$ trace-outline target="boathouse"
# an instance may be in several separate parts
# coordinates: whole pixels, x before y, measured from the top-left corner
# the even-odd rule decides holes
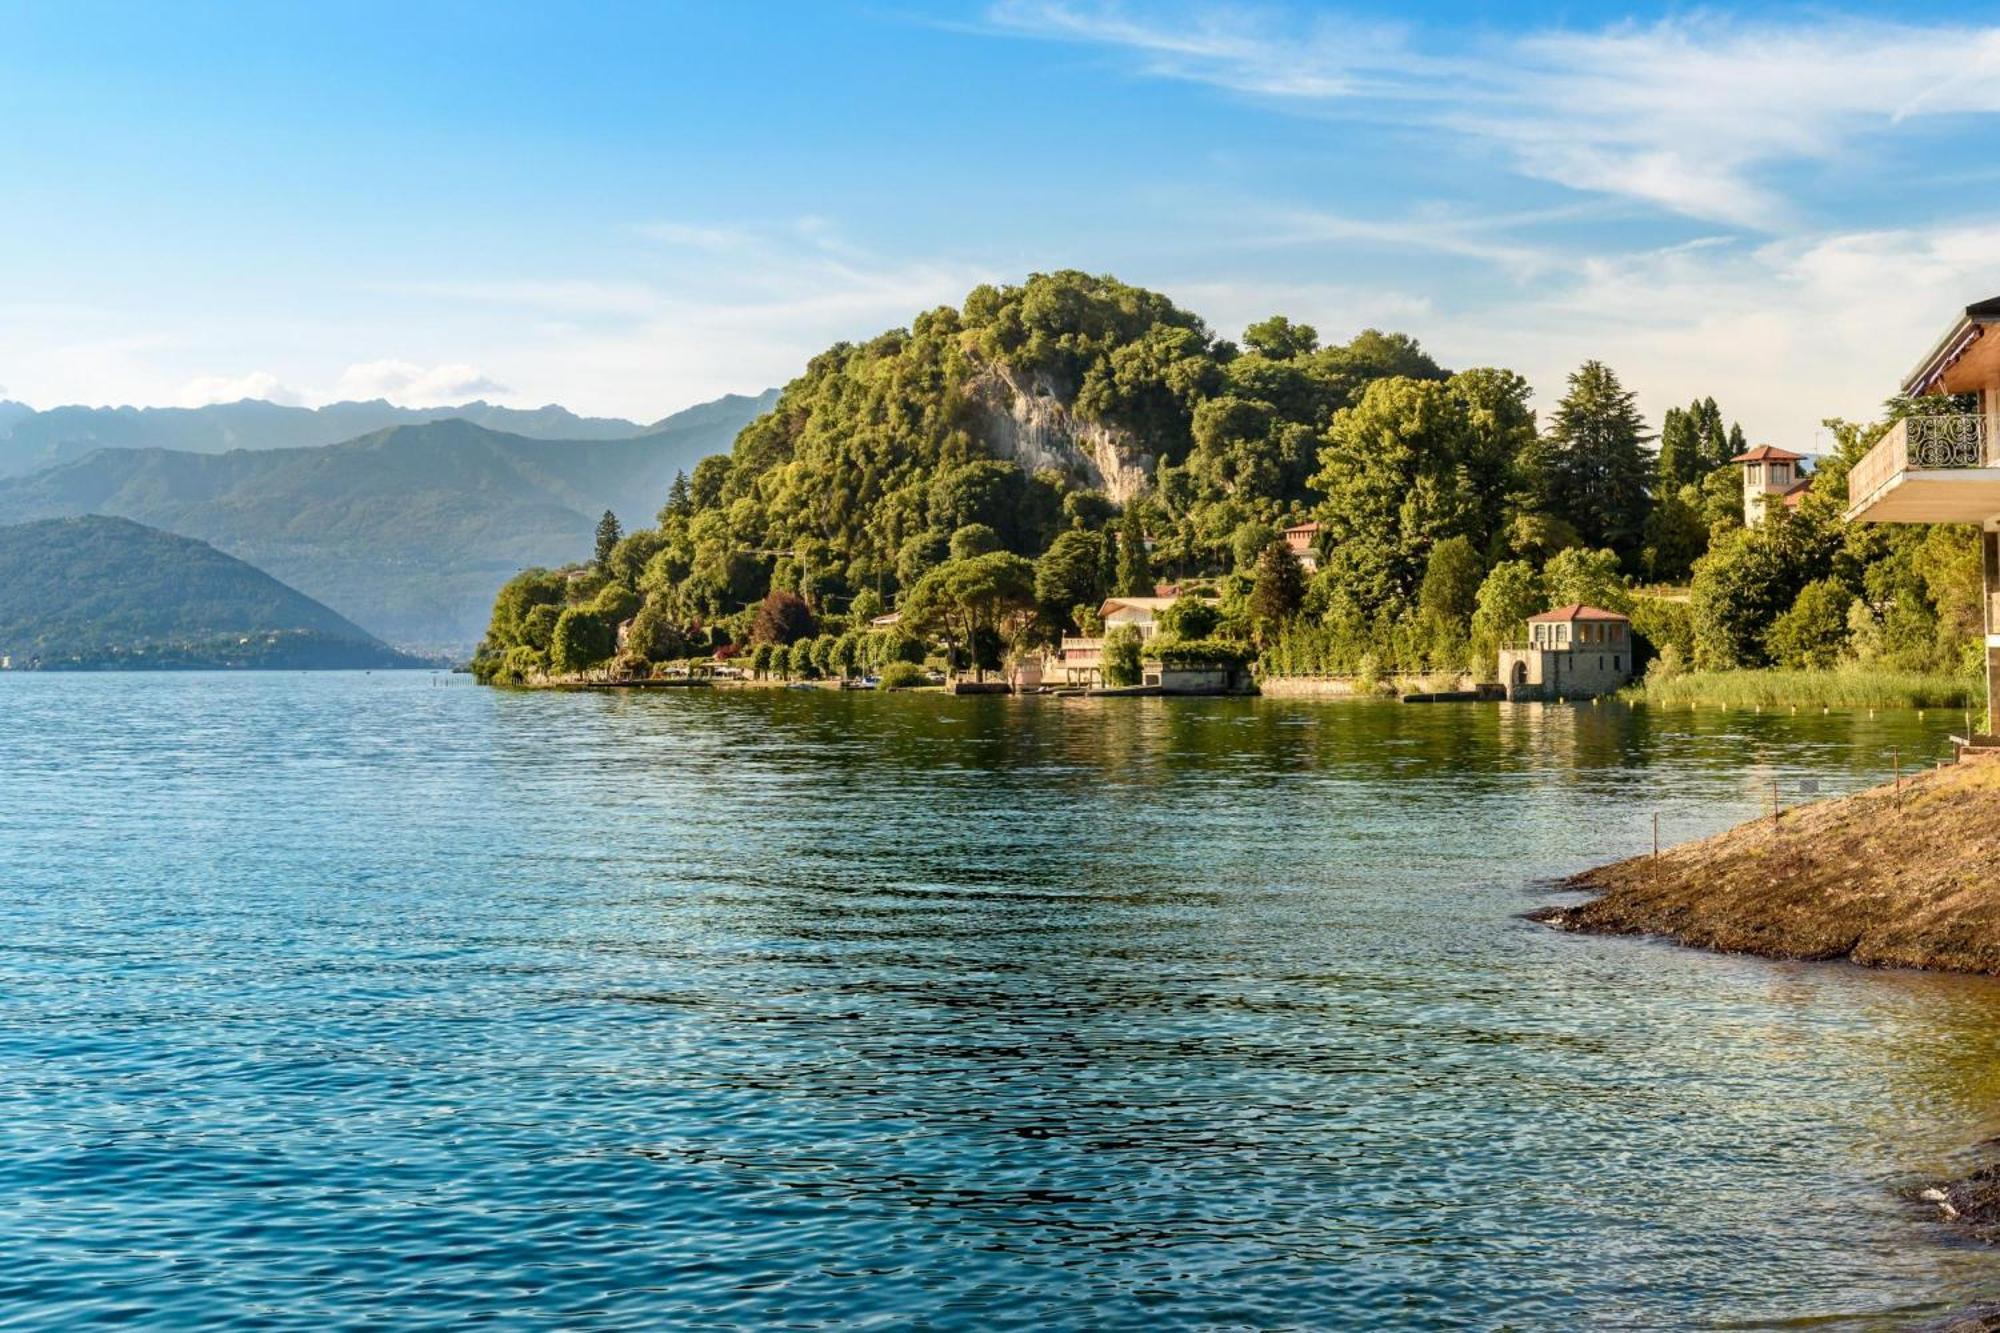
[[[1510,701],[1555,701],[1596,697],[1622,688],[1632,677],[1632,638],[1629,618],[1617,613],[1581,604],[1574,604],[1528,618],[1526,640],[1500,650],[1498,675]]]

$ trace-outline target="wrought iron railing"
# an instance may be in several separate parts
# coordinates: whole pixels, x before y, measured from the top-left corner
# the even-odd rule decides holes
[[[1848,482],[1850,509],[1858,507],[1901,473],[1911,470],[1945,470],[1995,465],[1993,430],[1989,419],[1980,415],[1955,414],[1936,416],[1911,416],[1898,421],[1850,471]]]
[[[1983,466],[1988,458],[1989,426],[1987,418],[1981,415],[1956,414],[1936,416],[1911,416],[1900,423],[1906,432],[1908,466],[1917,469],[1945,469]]]

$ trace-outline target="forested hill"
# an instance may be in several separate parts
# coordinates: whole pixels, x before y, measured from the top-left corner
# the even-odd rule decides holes
[[[16,669],[138,669],[227,667],[298,668],[374,668],[424,665],[390,648],[330,609],[252,567],[205,544],[116,518],[89,516],[0,527],[0,651]]]
[[[524,573],[497,599],[480,665],[496,679],[572,670],[612,644],[615,623],[633,617],[639,656],[709,643],[835,641],[891,606],[906,613],[899,630],[970,645],[981,662],[1091,627],[1101,598],[1176,581],[1214,594],[1190,623],[1283,671],[1494,670],[1497,645],[1520,634],[1526,615],[1572,601],[1631,611],[1642,639],[1668,666],[1879,664],[1907,670],[1962,671],[1978,622],[1976,560],[1963,530],[1851,529],[1842,521],[1845,470],[1884,425],[1832,423],[1839,451],[1820,461],[1809,486],[1746,529],[1741,472],[1730,460],[1750,443],[1699,386],[1653,430],[1611,367],[1590,360],[1546,394],[1540,420],[1523,377],[1498,367],[1447,371],[1409,337],[1370,330],[1336,344],[1280,315],[1253,324],[1232,342],[1162,295],[1080,272],[1059,272],[973,292],[864,343],[836,345],[815,358],[723,456],[704,460],[670,495],[656,528],[595,534],[590,575]],[[1277,539],[1287,523],[1316,520],[1317,572],[1308,580]],[[1644,597],[1644,584],[1690,585],[1683,595]]]
[[[0,402],[0,477],[21,475],[76,459],[99,448],[159,448],[201,453],[322,446],[394,426],[457,418],[498,431],[539,439],[626,439],[646,435],[703,433],[706,453],[726,449],[736,429],[775,400],[775,390],[753,397],[733,394],[680,411],[648,425],[617,418],[585,417],[553,404],[533,409],[512,409],[480,401],[432,408],[405,408],[380,400],[339,402],[312,409],[251,399],[194,408],[65,406],[38,412],[20,403]]]

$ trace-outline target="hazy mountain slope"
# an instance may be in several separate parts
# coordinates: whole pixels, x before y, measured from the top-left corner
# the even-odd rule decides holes
[[[461,419],[382,430],[341,444],[314,448],[204,454],[156,449],[107,449],[30,477],[0,481],[0,522],[89,513],[115,514],[210,542],[318,598],[391,642],[431,649],[466,649],[479,638],[495,588],[522,566],[565,562],[588,550],[598,516],[609,507],[629,526],[650,523],[676,472],[727,445],[726,422],[710,420],[619,441],[545,441],[491,431]]]
[[[46,668],[257,666],[261,668],[419,666],[333,611],[261,571],[206,544],[119,518],[87,515],[0,528],[0,650],[20,669],[36,663]]]
[[[512,434],[541,439],[620,439],[700,428],[715,436],[709,451],[726,451],[736,430],[769,405],[776,391],[754,398],[732,394],[645,425],[617,418],[581,417],[555,404],[525,411],[480,402],[420,409],[398,407],[382,400],[334,403],[313,410],[253,400],[195,408],[61,407],[39,412],[13,402],[0,402],[0,477],[17,476],[76,459],[98,448],[161,448],[201,453],[323,446],[393,426],[456,418]]]

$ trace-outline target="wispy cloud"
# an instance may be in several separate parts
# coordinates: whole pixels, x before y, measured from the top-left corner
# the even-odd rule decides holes
[[[395,358],[350,365],[341,376],[332,396],[338,399],[370,400],[378,398],[403,406],[420,407],[452,405],[483,396],[507,396],[507,385],[466,364],[446,364],[425,366]]]
[[[1002,0],[988,16],[995,32],[1094,45],[1124,52],[1144,75],[1190,80],[1303,108],[1382,112],[1501,148],[1516,171],[1571,188],[1634,199],[1679,214],[1765,230],[1781,229],[1792,210],[1771,177],[1788,163],[1837,161],[1859,139],[1928,115],[2000,113],[2000,27],[1898,24],[1829,14],[1795,22],[1743,21],[1708,15],[1590,31],[1548,31],[1489,37],[1452,49],[1434,35],[1420,46],[1396,28],[1345,28],[1279,11],[1200,5],[1169,14],[1075,0]]]
[[[180,406],[192,408],[221,403],[232,403],[247,399],[258,399],[289,405],[298,405],[304,402],[304,395],[283,382],[279,376],[267,371],[256,371],[238,376],[205,376],[194,378],[183,385],[177,399]]]

